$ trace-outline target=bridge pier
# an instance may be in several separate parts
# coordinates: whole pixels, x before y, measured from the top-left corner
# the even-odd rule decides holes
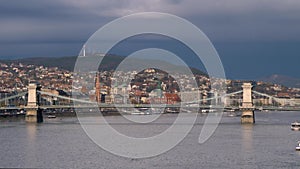
[[[241,123],[244,124],[251,124],[255,123],[255,118],[254,109],[255,109],[253,105],[252,98],[252,87],[251,83],[244,83],[242,87],[243,89],[243,99],[242,106],[239,108],[242,110]]]
[[[34,83],[30,83],[28,87],[28,100],[26,108],[26,112],[25,121],[31,123],[39,123],[43,122],[42,110],[39,107],[39,103],[40,97],[37,91],[41,89],[41,86],[38,84]]]

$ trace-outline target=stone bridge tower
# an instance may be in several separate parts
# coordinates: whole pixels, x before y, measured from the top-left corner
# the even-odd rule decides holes
[[[251,83],[245,83],[242,85],[243,91],[243,99],[242,106],[239,108],[242,110],[241,123],[248,123],[252,124],[255,123],[255,118],[254,109],[255,109],[253,105],[252,98],[252,87]]]
[[[36,92],[38,91],[42,88],[41,87],[39,84],[35,83],[30,83],[28,87],[28,100],[26,108],[25,106],[27,113],[26,111],[26,116],[25,118],[26,122],[40,123],[43,122],[42,112],[40,108],[39,107],[40,94]]]

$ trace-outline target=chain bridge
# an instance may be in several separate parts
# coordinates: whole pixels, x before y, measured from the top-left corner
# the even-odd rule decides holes
[[[13,113],[23,111],[27,122],[43,122],[43,115],[42,111],[46,110],[65,109],[91,109],[98,108],[102,111],[109,111],[116,108],[171,108],[175,109],[179,108],[183,110],[192,110],[198,112],[199,109],[211,112],[216,111],[242,111],[241,120],[242,123],[255,123],[255,116],[254,111],[272,110],[281,111],[300,111],[300,103],[298,100],[291,98],[279,98],[263,93],[252,90],[252,86],[251,83],[244,83],[242,86],[242,90],[221,95],[215,94],[214,96],[207,98],[203,98],[186,102],[182,102],[170,104],[136,104],[112,103],[114,102],[106,103],[101,103],[87,99],[83,99],[79,97],[64,96],[48,92],[41,90],[42,87],[32,82],[28,87],[28,91],[5,97],[0,99],[0,115],[8,115],[15,114]]]

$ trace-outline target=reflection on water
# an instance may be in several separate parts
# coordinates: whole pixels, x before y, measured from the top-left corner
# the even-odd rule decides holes
[[[26,152],[25,156],[26,162],[26,166],[30,166],[31,164],[36,162],[37,157],[36,156],[36,143],[37,125],[39,124],[35,124],[30,123],[26,124],[26,133],[27,131],[26,137],[27,135],[25,149]]]
[[[258,163],[256,162],[257,158],[255,154],[255,148],[253,144],[254,144],[253,136],[254,126],[255,128],[254,124],[241,124],[242,140],[241,139],[242,145],[241,152],[243,159],[242,157],[243,163],[243,168],[249,168],[253,166],[253,164],[254,164]]]
[[[35,124],[30,123],[26,124],[27,138],[28,142],[31,143],[35,143],[36,138],[37,126],[39,124]]]
[[[252,153],[253,151],[253,126],[254,128],[253,124],[243,124],[242,127],[242,148],[245,153]]]

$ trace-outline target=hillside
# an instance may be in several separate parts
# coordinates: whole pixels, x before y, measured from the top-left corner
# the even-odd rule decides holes
[[[300,79],[287,76],[274,74],[275,75],[273,75],[266,77],[258,79],[260,81],[271,83],[278,84],[289,87],[300,88]]]
[[[12,63],[16,63],[29,64],[38,65],[48,67],[58,67],[62,69],[69,70],[73,70],[75,62],[76,62],[76,57],[71,56],[69,57],[42,57],[30,58],[18,59],[4,60],[0,60],[0,62],[8,64]]]
[[[78,57],[72,56],[68,56],[64,57],[42,57],[32,58],[16,59],[4,60],[0,60],[0,62],[8,64],[13,63],[31,64],[36,65],[48,67],[58,67],[58,68],[67,70],[72,71],[74,70],[74,66],[76,62],[77,58]],[[111,55],[108,56],[110,57],[104,57],[104,58],[101,63],[100,70],[111,70],[116,69],[118,65],[122,62],[125,57],[121,56]],[[150,59],[149,60],[141,59],[136,59],[133,61],[129,61],[133,64],[140,64],[140,65],[145,67],[146,69],[148,63],[153,63],[153,64],[157,63]],[[190,68],[194,74],[199,74],[207,76],[203,71],[194,68]],[[164,61],[160,61],[160,64],[162,64],[168,68],[169,67],[173,67],[175,66],[171,64]],[[181,67],[177,65],[177,69],[181,69]]]

